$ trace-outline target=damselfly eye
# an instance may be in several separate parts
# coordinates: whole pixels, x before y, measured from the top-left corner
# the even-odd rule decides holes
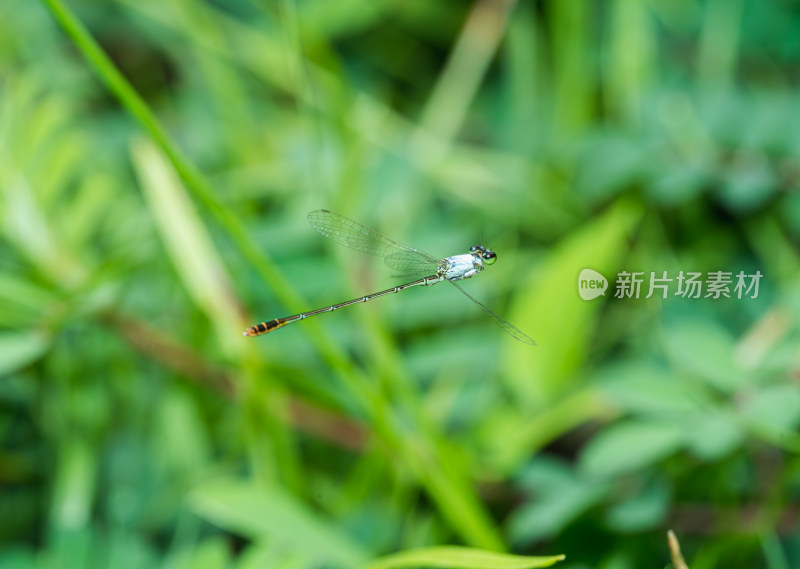
[[[490,265],[494,263],[497,259],[497,255],[493,251],[487,250],[485,250],[483,255],[483,259],[486,264]]]
[[[477,245],[474,245],[470,248],[470,252],[473,253],[481,249],[481,246]]]

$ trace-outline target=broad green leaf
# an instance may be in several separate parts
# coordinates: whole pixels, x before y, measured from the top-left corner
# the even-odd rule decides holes
[[[657,528],[667,514],[670,504],[670,492],[666,484],[662,482],[649,483],[641,492],[636,494],[631,498],[616,504],[608,511],[607,518],[609,525],[619,532],[639,532]]]
[[[710,384],[725,391],[733,391],[745,381],[746,377],[734,362],[735,343],[729,332],[713,320],[687,317],[666,326],[664,332],[664,345],[676,368],[696,375]]]
[[[609,490],[606,485],[590,482],[577,481],[569,487],[554,494],[544,495],[538,495],[529,503],[522,507],[512,515],[509,527],[510,537],[514,543],[530,543],[537,540],[552,538],[556,536],[571,523],[581,517],[586,511],[599,503]]]
[[[12,373],[34,362],[46,352],[50,345],[50,339],[41,333],[28,331],[0,333],[0,376]]]
[[[694,412],[707,398],[703,392],[677,377],[662,366],[646,360],[630,360],[599,371],[595,380],[600,391],[608,397],[610,404],[622,410],[644,415],[677,416]]]
[[[83,530],[88,526],[97,490],[97,458],[92,444],[75,437],[68,439],[62,446],[55,469],[55,478],[52,491],[51,522],[53,529],[66,531]]]
[[[524,291],[510,316],[517,325],[530,332],[540,345],[534,348],[518,342],[509,343],[510,357],[505,359],[509,386],[523,408],[533,408],[551,400],[570,381],[574,372],[581,367],[586,357],[598,312],[605,301],[613,295],[613,278],[620,259],[626,252],[629,233],[641,216],[641,208],[628,202],[620,202],[594,222],[585,225],[568,237],[552,252],[547,260],[528,275],[520,285],[519,290]],[[580,272],[586,267],[601,272],[610,283],[605,296],[583,301],[578,292],[578,280]]]
[[[752,153],[744,155],[730,165],[724,170],[725,178],[719,187],[718,194],[721,201],[734,211],[749,212],[760,207],[773,196],[779,186],[774,169],[765,155]]]
[[[580,469],[589,476],[600,478],[610,478],[648,466],[675,452],[684,445],[688,437],[686,426],[679,422],[661,422],[627,421],[607,428],[594,437],[583,450],[580,457]]]
[[[677,169],[665,165],[651,166],[650,177],[647,181],[646,190],[653,200],[663,205],[672,206],[685,203],[697,198],[703,191],[704,185],[708,183],[715,165],[712,159],[701,156],[697,156],[685,164],[683,168]]]
[[[229,551],[229,546],[225,539],[221,536],[215,536],[205,540],[192,549],[176,554],[176,557],[171,564],[169,569],[225,569],[231,566],[231,555]]]
[[[576,174],[575,188],[583,201],[592,204],[608,199],[615,194],[623,191],[632,181],[640,176],[651,162],[655,149],[650,145],[645,145],[628,137],[606,132],[595,136],[586,145],[584,154],[579,161],[580,167]]]
[[[772,438],[780,438],[792,433],[795,437],[800,423],[800,389],[795,385],[787,384],[769,386],[758,391],[753,398],[746,402],[744,412],[751,425],[760,432]]]
[[[198,514],[215,524],[228,530],[259,540],[271,539],[281,543],[286,547],[338,567],[353,567],[362,564],[367,557],[366,553],[346,535],[337,530],[335,522],[316,514],[288,493],[276,488],[260,486],[252,482],[224,479],[203,484],[191,494],[191,502]]]
[[[531,494],[530,500],[515,511],[509,521],[509,534],[514,543],[530,543],[536,540],[549,538],[555,536],[587,510],[600,502],[607,493],[609,489],[607,484],[581,478],[566,464],[556,459],[545,457],[537,457],[525,471],[520,479],[520,483],[527,493]]]
[[[40,314],[57,301],[57,296],[51,291],[32,281],[28,277],[4,271],[0,273],[0,326],[18,330],[34,324],[41,318]]]
[[[530,453],[545,446],[553,440],[590,419],[604,419],[617,413],[609,404],[606,397],[601,396],[594,388],[584,388],[553,402],[545,409],[535,414],[521,411],[504,409],[487,420],[482,433],[483,443],[486,448],[486,459],[492,467],[502,472],[511,473],[515,471],[519,464],[529,459]]]
[[[537,455],[524,469],[516,482],[528,492],[551,493],[558,493],[575,484],[575,475],[569,464],[562,459],[546,455]]]
[[[258,542],[248,547],[238,556],[236,565],[234,565],[235,569],[315,569],[319,566],[317,562],[302,553],[285,551],[271,543],[264,543]]]
[[[540,557],[510,555],[472,548],[451,546],[440,546],[410,550],[384,557],[363,567],[365,569],[425,568],[480,569],[529,569],[543,567],[548,567],[564,559],[564,555]]]
[[[694,417],[691,422],[693,436],[687,439],[687,447],[695,455],[708,461],[717,460],[734,450],[744,442],[744,433],[741,428],[736,417],[728,410],[711,408],[705,410]]]

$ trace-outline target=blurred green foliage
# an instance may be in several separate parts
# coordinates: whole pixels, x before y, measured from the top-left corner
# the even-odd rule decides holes
[[[675,530],[691,568],[800,566],[800,384],[800,205],[799,8],[790,0],[388,1],[5,0],[0,9],[0,323],[0,567],[539,567],[560,561],[558,567],[620,569],[667,565],[666,530]],[[251,339],[239,335],[247,325],[361,295],[398,282],[377,265],[323,241],[304,221],[307,210],[331,208],[434,255],[457,254],[480,241],[498,252],[499,261],[466,288],[539,342],[535,348],[513,341],[449,286],[417,289]],[[758,298],[644,298],[613,298],[621,271],[762,273]],[[590,267],[610,279],[606,295],[588,302],[578,296],[578,273]]]

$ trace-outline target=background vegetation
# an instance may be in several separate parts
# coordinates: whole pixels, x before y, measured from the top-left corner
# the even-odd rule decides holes
[[[666,530],[675,529],[691,567],[800,567],[800,386],[800,257],[800,120],[796,87],[800,70],[800,13],[794,2],[731,0],[483,1],[176,0],[4,0],[0,16],[0,567],[357,567],[385,554],[448,543],[528,555],[568,555],[558,567],[655,568],[667,565]],[[536,348],[517,343],[448,285],[418,289],[293,326],[257,340],[240,336],[246,325],[342,300],[398,282],[378,263],[325,241],[304,222],[307,210],[329,208],[374,226],[388,236],[444,257],[480,241],[498,252],[498,262],[466,288],[539,342]],[[614,279],[619,271],[763,273],[756,299],[613,298]],[[607,295],[588,303],[578,297],[577,275],[589,266],[612,281]],[[453,567],[441,549],[426,557]]]

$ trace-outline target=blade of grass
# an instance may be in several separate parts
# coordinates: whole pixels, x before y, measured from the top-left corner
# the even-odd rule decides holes
[[[367,556],[366,552],[331,520],[326,520],[318,513],[311,510],[284,489],[259,485],[234,479],[219,479],[202,484],[192,492],[190,501],[195,510],[214,523],[230,531],[251,537],[258,541],[274,541],[285,547],[307,554],[321,563],[330,563],[338,567],[351,567],[361,565]]]
[[[147,141],[141,139],[134,142],[132,149],[134,167],[140,179],[143,192],[168,254],[185,288],[200,311],[206,313],[217,334],[217,340],[232,357],[241,351],[243,343],[231,341],[236,338],[229,332],[237,327],[239,307],[234,300],[232,283],[223,262],[202,222],[174,171],[154,146]]]
[[[240,359],[245,355],[246,344],[230,331],[237,328],[239,308],[232,293],[232,286],[221,258],[182,184],[170,164],[154,145],[147,140],[138,140],[133,143],[133,162],[141,181],[144,195],[153,214],[163,242],[185,288],[201,312],[206,313],[217,335],[217,342],[231,358]],[[247,381],[254,375],[243,375],[241,385],[250,413],[246,413],[246,422],[251,438],[251,449],[267,447],[268,463],[277,462],[282,465],[281,473],[290,485],[297,487],[300,471],[290,431],[274,420],[288,404],[282,389],[272,381],[268,387],[258,381]],[[265,412],[261,409],[267,400],[272,408]],[[264,430],[271,434],[268,438],[261,435]]]
[[[494,553],[472,548],[452,546],[442,546],[440,547],[420,548],[386,556],[371,563],[362,569],[392,569],[426,567],[432,567],[456,569],[531,569],[547,567],[565,559],[565,555],[560,555],[544,557],[524,556]]]
[[[745,3],[741,0],[713,0],[706,5],[706,15],[703,24],[700,47],[697,59],[699,80],[708,88],[718,88],[730,85],[733,80],[742,24],[742,18]]]
[[[515,0],[476,1],[475,2],[445,67],[428,101],[421,120],[420,129],[433,135],[440,141],[445,144],[453,138],[488,69],[507,28],[508,16],[515,4]],[[426,156],[430,160],[428,145],[419,144],[419,135],[410,142],[421,159]]]
[[[639,2],[629,2],[625,0],[618,0],[613,4],[612,30],[610,34],[610,55],[606,70],[601,76],[605,78],[605,89],[608,94],[608,106],[612,112],[634,124],[641,120],[642,98],[648,86],[650,76],[657,67],[653,57],[655,49],[652,43],[656,35],[651,27],[655,22],[648,16],[646,4]]]
[[[555,87],[554,91],[555,109],[555,125],[552,129],[553,133],[565,138],[581,133],[589,125],[594,97],[593,73],[591,67],[590,56],[593,52],[593,43],[591,23],[593,19],[592,4],[573,0],[554,2],[550,25],[555,32],[553,38],[553,47],[554,59],[553,63]]]

